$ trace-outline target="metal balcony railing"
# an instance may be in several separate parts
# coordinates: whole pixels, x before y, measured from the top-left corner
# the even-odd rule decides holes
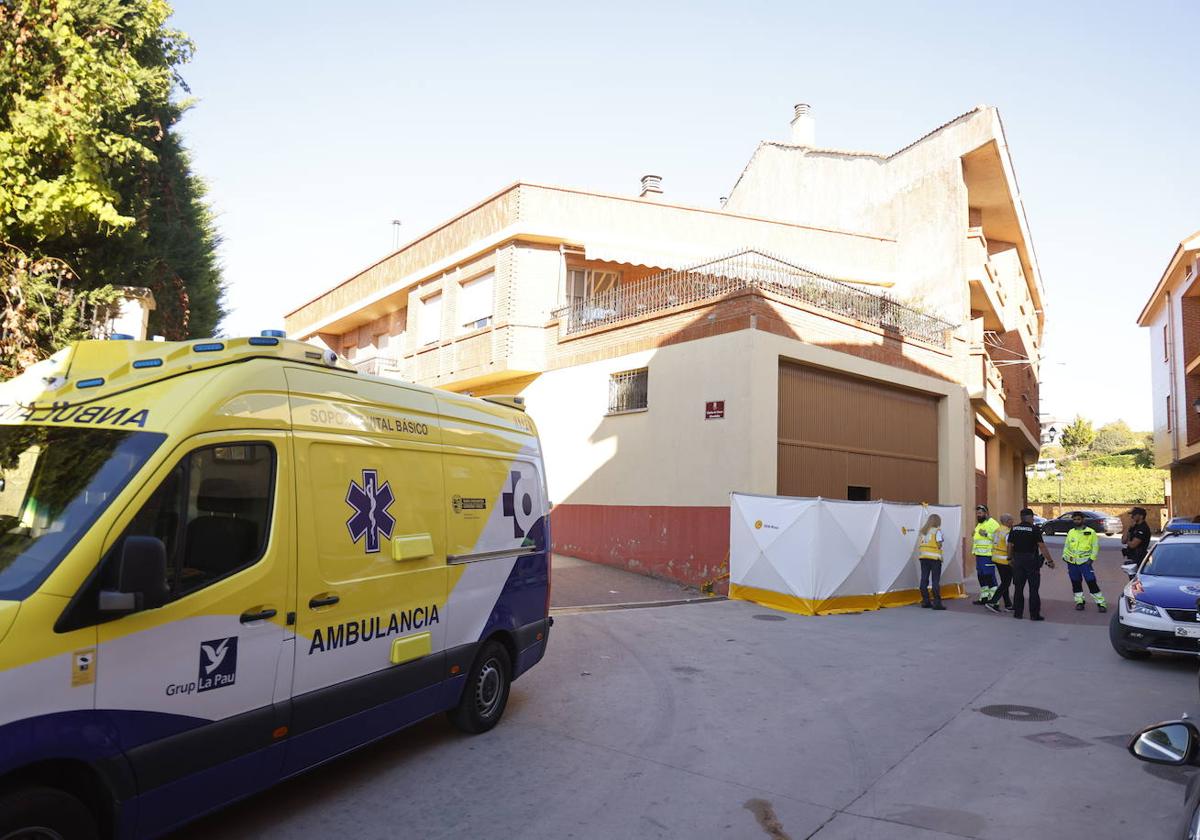
[[[575,300],[552,313],[559,319],[561,334],[569,335],[680,307],[717,299],[745,290],[761,289],[794,301],[944,348],[948,346],[955,325],[917,310],[887,296],[872,293],[816,273],[769,254],[751,250],[744,250],[687,268],[668,271],[588,297]]]

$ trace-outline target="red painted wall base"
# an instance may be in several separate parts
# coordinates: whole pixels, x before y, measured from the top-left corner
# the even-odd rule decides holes
[[[729,542],[729,507],[616,506],[563,504],[553,508],[551,519],[552,548],[557,553],[621,568],[694,586],[727,574]],[[717,583],[717,592],[727,592],[727,577]]]

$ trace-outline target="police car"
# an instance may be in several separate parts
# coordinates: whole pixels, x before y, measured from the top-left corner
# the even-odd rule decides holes
[[[1110,622],[1110,640],[1115,651],[1126,659],[1142,659],[1153,653],[1196,655],[1200,652],[1200,623],[1197,619],[1197,602],[1200,597],[1200,533],[1170,533],[1158,542],[1136,572],[1119,599],[1119,609]]]
[[[514,681],[543,658],[549,636],[549,513],[539,438],[518,397],[473,398],[359,374],[331,353],[275,334],[194,342],[84,341],[0,385],[0,838],[86,839],[159,837],[188,821],[442,711],[465,732],[481,733],[498,724]]]

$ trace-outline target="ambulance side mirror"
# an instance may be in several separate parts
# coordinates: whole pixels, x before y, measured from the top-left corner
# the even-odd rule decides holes
[[[168,592],[166,583],[167,567],[165,544],[159,538],[144,536],[128,536],[124,540],[117,564],[116,590],[101,590],[98,608],[103,612],[129,612],[160,607],[166,602]]]

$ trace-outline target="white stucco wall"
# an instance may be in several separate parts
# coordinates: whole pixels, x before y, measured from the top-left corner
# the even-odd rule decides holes
[[[822,366],[939,395],[939,503],[972,505],[974,489],[970,458],[973,444],[970,403],[963,386],[758,330],[741,331],[545,373],[521,388],[530,415],[537,423],[545,451],[550,499],[556,504],[725,506],[730,490],[774,494],[777,481],[778,366],[781,358]],[[649,367],[648,411],[607,417],[609,374],[642,367]],[[705,402],[725,400],[725,419],[705,420]]]

